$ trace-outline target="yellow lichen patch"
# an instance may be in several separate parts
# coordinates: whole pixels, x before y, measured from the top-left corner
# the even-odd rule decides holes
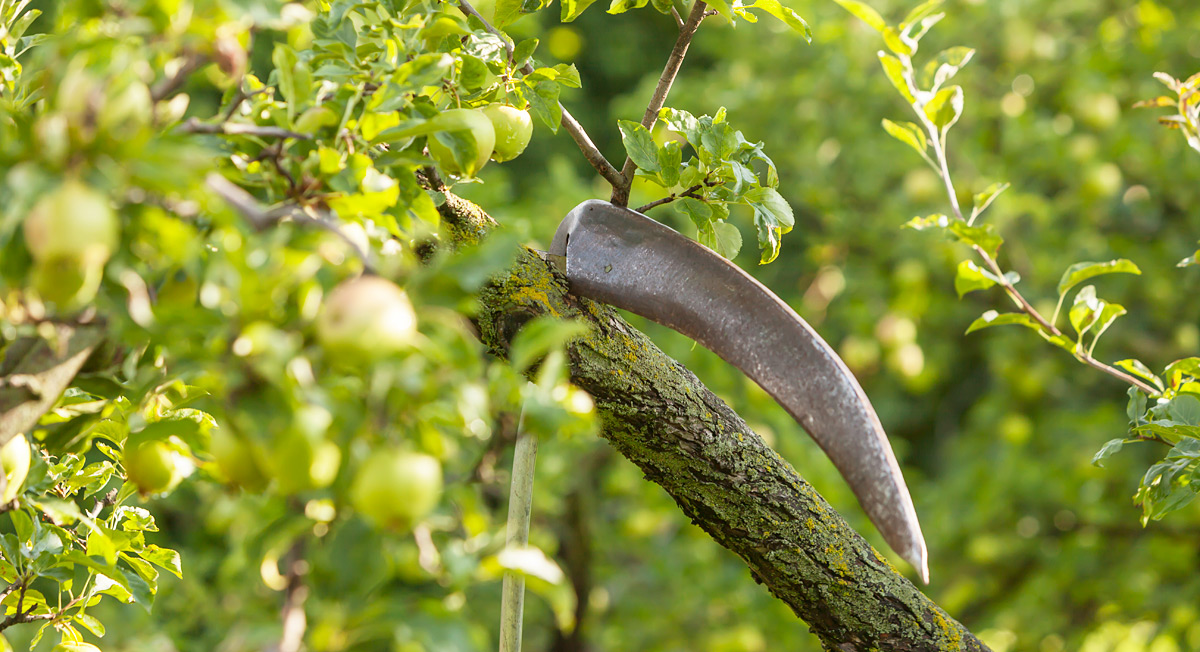
[[[815,522],[813,518],[810,517],[806,519],[805,524],[805,528],[811,530],[815,528]]]
[[[825,548],[825,552],[830,558],[830,568],[842,574],[849,574],[849,568],[846,562],[844,549],[840,547],[828,546]]]
[[[943,638],[949,645],[943,649],[952,650],[956,650],[960,649],[962,641],[962,634],[960,630],[954,627],[948,619],[939,611],[934,611],[935,624],[943,634]]]

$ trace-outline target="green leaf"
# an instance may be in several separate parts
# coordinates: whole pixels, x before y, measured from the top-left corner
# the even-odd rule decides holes
[[[287,102],[288,121],[290,126],[294,121],[296,111],[302,99],[295,75],[295,70],[298,60],[295,51],[285,43],[277,42],[272,53],[272,60],[278,79],[278,86],[280,93]]]
[[[942,4],[943,0],[928,0],[910,11],[902,21],[899,26],[901,30],[906,30],[910,27],[930,14],[935,9]]]
[[[589,329],[585,323],[575,320],[565,320],[549,316],[541,316],[528,321],[517,334],[512,343],[509,356],[511,365],[519,372],[524,372],[552,351],[560,349],[568,343],[585,335]]]
[[[143,559],[168,571],[177,577],[182,578],[181,558],[177,551],[150,544],[143,550],[138,553]]]
[[[514,46],[513,55],[513,67],[519,69],[523,67],[526,63],[529,63],[539,44],[539,40],[535,38],[529,38],[521,41]],[[568,2],[563,2],[563,8],[566,9]],[[591,4],[595,0],[588,0],[587,4]]]
[[[971,48],[956,46],[944,50],[922,68],[918,81],[921,87],[933,92],[937,92],[943,84],[955,76],[959,70],[967,65],[973,57],[975,51]]]
[[[561,7],[560,20],[565,23],[574,21],[577,18],[589,7],[596,1],[594,0],[561,0]]]
[[[1130,387],[1127,391],[1128,399],[1126,412],[1131,426],[1137,426],[1145,422],[1143,418],[1146,412],[1147,396],[1136,387]]]
[[[908,122],[896,123],[887,119],[882,119],[883,128],[894,138],[908,145],[921,154],[925,154],[927,147],[926,135],[923,129],[914,123]]]
[[[613,14],[618,14],[626,12],[633,9],[638,9],[645,6],[649,0],[612,0],[606,13]]]
[[[1172,362],[1164,370],[1164,376],[1171,387],[1179,387],[1185,377],[1190,377],[1194,379],[1200,379],[1200,358],[1194,357],[1189,357]],[[1160,381],[1157,385],[1161,388],[1163,387]]]
[[[959,241],[971,246],[978,246],[994,258],[1003,243],[1003,239],[996,231],[995,227],[990,224],[979,226],[969,226],[965,221],[954,219],[949,221],[947,228]]]
[[[1194,396],[1187,394],[1180,394],[1171,399],[1166,408],[1167,414],[1170,419],[1176,422],[1192,426],[1200,426],[1200,399]]]
[[[894,53],[901,56],[910,57],[915,51],[915,43],[909,42],[894,28],[890,26],[886,26],[881,33],[886,46]]]
[[[657,157],[661,177],[664,187],[673,187],[679,183],[682,166],[682,148],[679,142],[672,140],[667,142],[657,150]]]
[[[925,217],[914,217],[904,224],[901,228],[907,228],[919,231],[935,228],[948,228],[951,222],[950,218],[944,214],[933,214]]]
[[[1106,302],[1101,302],[1102,306],[1096,320],[1098,326],[1094,335],[1091,347],[1089,354],[1105,331],[1114,323],[1117,318],[1127,313],[1125,308],[1118,304]]]
[[[529,110],[554,133],[558,131],[561,121],[562,110],[558,100],[561,87],[557,83],[550,81],[542,81],[534,84],[531,88],[532,92],[524,92],[524,98],[529,102]]]
[[[995,326],[1008,325],[1022,325],[1037,330],[1038,326],[1033,321],[1029,315],[1024,313],[1000,313],[994,310],[989,310],[973,321],[965,332],[966,335],[976,331]]]
[[[759,188],[751,189],[744,196],[745,201],[754,209],[755,221],[758,233],[759,246],[761,251],[760,264],[768,264],[778,256],[781,244],[779,236],[790,231],[794,225],[794,216],[790,205],[774,188]]]
[[[1108,441],[1094,456],[1092,460],[1092,464],[1098,467],[1104,467],[1103,461],[1120,451],[1123,447],[1127,440],[1123,438],[1116,438]]]
[[[903,63],[895,56],[879,51],[878,56],[885,73],[888,78],[896,89],[909,104],[915,104],[916,101],[906,80],[906,73]]]
[[[735,225],[724,221],[714,222],[713,226],[715,234],[715,251],[724,257],[731,260],[737,256],[743,244],[742,236],[740,231]]]
[[[871,27],[882,34],[887,27],[887,23],[877,11],[868,5],[857,0],[833,0],[838,4]]]
[[[1082,262],[1071,265],[1064,273],[1058,285],[1058,292],[1061,296],[1080,283],[1096,276],[1115,273],[1127,273],[1141,275],[1140,269],[1132,262],[1126,259],[1116,259],[1105,262]]]
[[[1156,386],[1161,390],[1163,389],[1163,381],[1151,371],[1148,367],[1138,360],[1134,359],[1124,359],[1114,363],[1115,366],[1124,370]],[[1170,376],[1169,366],[1165,375]],[[1130,389],[1136,392],[1136,387]]]
[[[771,15],[804,37],[806,41],[811,42],[811,31],[807,23],[792,9],[783,5],[777,0],[757,0],[749,5],[745,5],[745,9],[759,9]]]
[[[493,22],[497,28],[503,28],[514,22],[523,16],[525,12],[522,12],[523,0],[496,0]]]
[[[641,124],[626,120],[619,120],[618,125],[624,146],[629,157],[639,169],[649,172],[658,172],[661,168],[658,158],[657,147],[649,131]]]
[[[71,617],[76,622],[93,634],[98,637],[103,637],[106,630],[102,622],[97,618],[88,614],[82,613],[78,613]]]
[[[1069,313],[1069,321],[1080,337],[1096,323],[1106,302],[1096,297],[1095,286],[1089,285],[1081,289],[1075,298]]]
[[[972,291],[990,288],[996,284],[993,276],[984,272],[973,261],[963,261],[958,264],[955,280],[955,288],[959,298]]]
[[[959,85],[939,90],[923,109],[927,118],[944,133],[958,121],[963,109],[963,91]]]
[[[1010,184],[1006,182],[998,182],[990,185],[983,191],[974,195],[971,221],[983,213],[1000,194],[1010,187]]]

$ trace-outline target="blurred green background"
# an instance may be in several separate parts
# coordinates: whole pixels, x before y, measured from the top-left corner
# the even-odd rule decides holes
[[[778,261],[761,269],[751,245],[738,260],[806,317],[851,365],[878,409],[908,480],[930,549],[930,596],[998,651],[1170,652],[1200,650],[1200,507],[1191,506],[1143,529],[1132,497],[1142,472],[1164,452],[1145,445],[1128,447],[1101,469],[1090,464],[1096,449],[1125,432],[1125,388],[1019,328],[961,334],[976,316],[1008,301],[995,290],[955,298],[954,267],[966,251],[939,236],[899,228],[910,217],[949,210],[937,179],[908,148],[885,135],[880,119],[907,120],[907,109],[878,68],[879,36],[832,3],[791,4],[814,27],[811,45],[776,23],[702,26],[668,104],[700,116],[726,106],[732,125],[765,144],[798,217]],[[921,44],[925,55],[956,44],[974,47],[977,57],[956,79],[966,90],[966,113],[950,135],[951,164],[960,193],[977,192],[996,180],[1014,184],[986,216],[1007,239],[1001,264],[1022,274],[1025,295],[1050,313],[1058,276],[1073,261],[1130,258],[1144,275],[1099,278],[1099,294],[1130,309],[1095,351],[1106,362],[1136,356],[1154,368],[1200,351],[1200,270],[1174,266],[1195,250],[1200,226],[1200,157],[1133,102],[1160,94],[1153,71],[1184,77],[1200,70],[1200,5],[1190,1],[947,2],[947,17]],[[590,597],[581,628],[571,636],[558,632],[550,603],[536,593],[527,604],[526,650],[759,652],[821,649],[804,624],[753,581],[743,564],[687,522],[663,491],[641,479],[639,470],[598,441],[546,443],[539,461],[533,540],[554,556]],[[207,483],[190,483],[160,504],[161,544],[182,550],[185,579],[165,579],[153,614],[112,606],[101,610],[110,650],[256,650],[276,632],[279,599],[260,560],[274,538],[249,500]],[[311,646],[317,650],[377,649],[343,635],[355,627],[422,628],[429,651],[488,649],[494,636],[500,582],[449,593],[412,572],[412,545],[348,526],[313,555],[319,590],[310,603]],[[585,86],[563,98],[612,162],[623,158],[615,120],[639,118],[676,35],[673,20],[647,9],[610,17],[598,4],[572,25],[554,26],[553,11],[522,19],[509,31],[542,37],[542,56],[578,65]],[[461,189],[504,223],[528,222],[543,249],[562,215],[583,199],[609,194],[564,133],[554,136],[539,126],[529,151],[511,165],[486,167],[484,181]],[[803,432],[763,392],[713,355],[665,328],[636,322],[731,404],[873,543],[883,545],[836,472]],[[895,21],[911,7],[878,0],[872,5]],[[687,220],[664,206],[652,214],[687,232]],[[734,215],[747,243],[754,242],[750,215]],[[658,198],[641,187],[631,206]],[[16,648],[33,632],[7,631]]]

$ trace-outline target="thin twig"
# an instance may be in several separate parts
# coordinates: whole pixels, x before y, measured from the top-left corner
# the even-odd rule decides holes
[[[183,86],[189,76],[208,61],[207,57],[194,53],[186,58],[174,75],[161,81],[153,86],[151,90],[151,97],[154,102],[164,100]]]
[[[184,133],[201,134],[241,135],[254,136],[266,138],[298,139],[307,140],[312,138],[310,134],[305,134],[278,127],[254,125],[233,122],[205,123],[194,117],[189,119],[179,126],[177,130]]]
[[[707,4],[702,0],[696,0],[687,19],[681,28],[678,37],[662,73],[651,100],[648,104],[641,123],[648,130],[652,128],[680,69],[694,35],[705,16]],[[631,158],[627,157],[621,170],[622,183],[618,186],[614,186],[611,198],[612,203],[619,206],[627,206],[633,177],[636,167]]]
[[[991,271],[998,283],[1021,311],[1030,317],[1046,332],[1056,337],[1064,336],[1062,332],[1053,322],[1047,320],[1015,287],[1007,278],[996,260],[984,249],[978,245],[972,245],[973,249]],[[955,216],[958,220],[966,222],[958,201],[957,194],[950,174],[945,144],[942,139],[942,132],[931,121],[919,105],[913,104],[912,108],[928,134],[930,145],[935,152],[938,172],[943,181],[948,198]],[[1095,359],[1089,352],[1077,347],[1074,356],[1081,362],[1087,365],[1137,388],[1148,395],[1153,396],[1160,393],[1158,389],[1139,379],[1112,366]],[[912,96],[920,96],[909,74],[904,75]]]
[[[331,211],[298,204],[294,202],[287,202],[269,209],[263,206],[249,193],[219,174],[214,172],[206,176],[206,185],[247,220],[254,229],[261,231],[268,229],[285,220],[290,220],[299,224],[318,227],[329,231],[339,236],[355,253],[361,260],[366,271],[373,270],[369,257],[369,253],[341,229],[338,221]]]
[[[678,28],[681,30],[684,28],[685,22],[674,5],[672,3],[671,10],[671,14],[675,20]]]
[[[586,159],[601,176],[615,188],[625,184],[625,179],[617,169],[601,153],[583,127],[560,101],[561,124],[578,146]],[[508,37],[492,25],[466,0],[459,0],[458,6],[466,14],[473,16],[479,20],[487,30],[501,39],[508,53],[511,62],[515,50]],[[533,67],[527,63],[519,70],[527,75],[534,71]]]
[[[680,193],[673,193],[666,197],[653,201],[635,209],[636,212],[643,213],[658,206],[670,203],[678,199],[686,197],[703,201],[703,198],[695,193],[706,184],[697,184]]]

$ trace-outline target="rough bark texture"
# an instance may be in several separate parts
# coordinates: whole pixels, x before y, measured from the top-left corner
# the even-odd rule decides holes
[[[904,578],[833,510],[831,506],[728,407],[689,372],[608,307],[569,295],[565,280],[534,252],[526,252],[506,276],[499,279],[484,293],[479,321],[484,342],[501,356],[520,327],[534,316],[545,314],[585,320],[593,326],[590,334],[570,347],[572,380],[593,395],[604,422],[603,437],[673,497],[685,513],[722,545],[742,557],[756,579],[794,610],[831,651],[985,650],[985,646]]]
[[[537,254],[526,250],[506,276],[496,279],[483,293],[478,321],[483,341],[498,355],[505,355],[512,338],[529,319],[544,314],[585,320],[593,329],[569,348],[572,380],[592,394],[604,422],[603,437],[673,497],[684,513],[718,542],[745,560],[753,577],[803,619],[829,650],[844,652],[886,651],[987,650],[986,646],[903,577],[838,515],[833,508],[740,418],[682,365],[671,359],[609,307],[568,294],[565,278]],[[454,242],[471,242],[493,224],[485,212],[458,209],[466,203],[443,205],[442,212]]]

